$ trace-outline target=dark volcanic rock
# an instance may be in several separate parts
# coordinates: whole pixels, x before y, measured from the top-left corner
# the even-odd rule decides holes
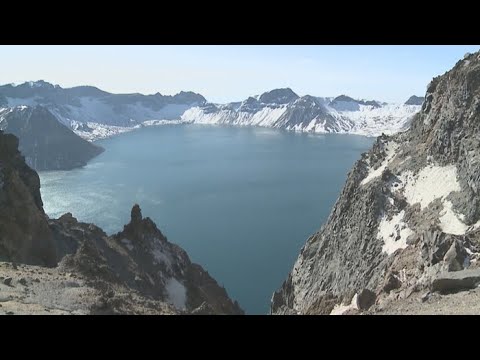
[[[185,251],[175,244],[170,243],[150,218],[143,218],[140,207],[136,204],[132,207],[130,223],[124,226],[124,231],[109,237],[99,228],[91,224],[80,223],[70,215],[65,215],[58,220],[50,220],[50,225],[54,231],[56,244],[70,243],[70,246],[60,249],[67,254],[59,264],[62,269],[69,272],[80,273],[98,288],[108,288],[115,285],[124,287],[152,300],[172,303],[179,312],[189,312],[206,303],[211,314],[244,314],[236,302],[232,302],[223,288],[200,266],[191,262]],[[95,311],[102,313],[119,313],[118,306],[114,306],[111,301],[104,300]],[[178,299],[183,296],[185,301],[181,304]]]
[[[386,277],[382,290],[387,293],[388,293],[393,290],[400,288],[402,284],[400,280],[396,274],[391,273]]]
[[[369,308],[375,304],[376,296],[374,292],[370,290],[366,289],[364,289],[358,294],[357,299],[357,305],[360,310],[368,310]]]
[[[442,261],[445,255],[451,246],[454,241],[453,237],[440,231],[437,230],[433,231],[426,231],[423,235],[422,241],[421,252],[423,258],[426,265],[434,265]]]
[[[52,236],[46,219],[40,194],[40,181],[37,173],[27,166],[18,150],[18,140],[14,135],[4,134],[0,131],[0,260],[37,265],[55,266],[56,262],[56,254]]]
[[[134,226],[140,224],[143,218],[142,215],[141,210],[138,204],[135,204],[132,209],[131,212],[131,224]]]
[[[434,279],[431,286],[432,291],[438,291],[444,293],[453,292],[475,288],[480,282],[480,269],[472,269],[468,270],[464,270],[452,272],[444,273],[441,274]]]

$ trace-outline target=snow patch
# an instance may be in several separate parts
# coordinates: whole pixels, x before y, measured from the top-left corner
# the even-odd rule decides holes
[[[236,111],[226,108],[221,108],[217,111],[209,113],[205,112],[203,108],[199,107],[194,107],[189,109],[181,116],[181,120],[185,122],[201,124],[225,124],[241,126],[250,126],[275,127],[275,124],[287,109],[287,106],[275,106],[273,107],[267,106],[256,112]]]
[[[82,123],[75,121],[71,121],[70,124],[71,127],[75,133],[84,139],[91,142],[102,139],[105,139],[113,136],[131,131],[135,129],[135,127],[124,127],[108,125],[101,124],[92,122]],[[91,130],[84,130],[81,125],[85,125]]]
[[[327,107],[335,117],[343,117],[348,119],[354,124],[354,128],[349,132],[353,134],[377,137],[382,134],[391,135],[406,129],[410,120],[422,107],[417,105],[391,104],[387,104],[377,108],[369,105],[360,105],[358,111],[340,111]]]
[[[168,299],[176,308],[182,310],[186,309],[186,289],[184,285],[174,278],[170,278],[166,284],[166,288]]]
[[[149,120],[142,122],[143,127],[144,126],[153,126],[172,125],[185,124],[189,122],[182,120]]]
[[[38,105],[38,104],[35,98],[29,97],[31,98],[16,98],[6,97],[7,103],[8,103],[8,107],[25,106],[34,106]]]
[[[121,243],[125,245],[129,251],[131,251],[135,248],[134,247],[132,243],[129,239],[123,238],[125,239],[121,239]]]
[[[428,207],[431,202],[439,198],[441,199],[446,197],[452,192],[462,190],[457,179],[457,170],[455,165],[450,165],[442,167],[440,166],[429,165],[420,171],[416,177],[414,178],[411,172],[405,172],[401,177],[402,182],[405,184],[404,189],[404,194],[408,203],[414,205],[412,204],[420,203],[422,209]]]
[[[157,246],[152,250],[152,254],[157,264],[162,263],[163,263],[168,267],[166,268],[171,268],[171,260],[169,256],[158,246]]]
[[[453,209],[453,204],[447,200],[443,202],[444,208],[440,215],[440,223],[442,230],[446,233],[457,235],[462,235],[470,231],[480,228],[480,221],[470,226],[466,225],[463,221],[465,215],[457,213]]]
[[[439,217],[441,229],[446,233],[457,235],[462,235],[469,231],[480,227],[480,221],[470,227],[464,223],[464,215],[458,213],[453,210],[453,204],[446,198],[453,192],[461,191],[461,187],[458,181],[457,174],[457,169],[455,165],[440,166],[432,165],[428,165],[415,176],[411,171],[406,171],[399,176],[402,185],[392,189],[394,191],[403,191],[406,201],[411,205],[420,204],[421,209],[427,208],[431,202],[437,199],[441,200],[443,207]]]
[[[407,225],[403,220],[405,213],[403,209],[399,214],[395,215],[389,220],[385,214],[380,221],[378,228],[377,239],[385,242],[381,250],[389,255],[394,253],[397,249],[403,249],[407,247],[406,241],[409,235],[413,234],[413,232]]]
[[[382,175],[383,172],[387,167],[391,160],[395,157],[397,148],[398,148],[398,144],[392,141],[387,143],[385,148],[386,156],[386,157],[380,166],[376,169],[370,168],[368,175],[362,180],[361,185],[364,185],[368,183],[374,179]]]

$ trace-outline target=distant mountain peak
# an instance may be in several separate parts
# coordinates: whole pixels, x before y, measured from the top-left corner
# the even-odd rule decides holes
[[[28,84],[33,87],[38,87],[43,86],[48,84],[49,85],[53,85],[43,80],[38,80],[36,81],[29,81]]]
[[[50,83],[43,80],[38,80],[36,81],[28,81],[21,83],[11,83],[3,85],[0,85],[0,87],[13,88],[18,88],[23,89],[27,88],[32,89],[49,89],[60,88],[60,86],[58,85],[54,85]]]
[[[297,99],[296,99],[294,104],[310,105],[314,106],[315,105],[319,105],[319,102],[317,98],[313,96],[309,95],[305,95],[305,96],[300,97]]]
[[[413,95],[405,102],[405,105],[422,105],[425,99],[424,97],[421,97]]]
[[[292,89],[288,88],[279,88],[266,92],[259,96],[258,100],[262,103],[269,104],[286,104],[291,102],[299,98],[299,97]]]
[[[191,91],[179,91],[181,92],[173,96],[174,100],[180,103],[196,103],[202,105],[206,103],[207,101],[202,95]]]
[[[356,102],[358,101],[346,95],[343,94],[336,97],[332,100],[332,103],[337,102]]]
[[[379,107],[381,103],[375,100],[355,99],[349,96],[345,95],[341,95],[339,96],[338,96],[332,100],[332,103],[337,102],[354,102],[358,104],[365,105],[369,105],[377,107]]]

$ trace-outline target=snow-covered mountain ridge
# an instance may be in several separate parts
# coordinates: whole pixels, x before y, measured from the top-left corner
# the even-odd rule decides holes
[[[373,100],[357,100],[345,95],[330,97],[299,96],[289,88],[275,89],[239,102],[224,104],[208,103],[203,96],[192,92],[181,92],[175,96],[131,94],[112,94],[91,86],[82,86],[71,88],[64,88],[41,80],[17,85],[0,85],[0,107],[32,106],[43,105],[62,122],[86,140],[92,141],[111,136],[145,126],[186,123],[243,126],[256,126],[315,133],[338,133],[376,136],[384,133],[388,135],[402,131],[408,128],[412,116],[419,111],[424,98],[413,96],[403,104],[390,104]]]
[[[158,93],[151,95],[145,95],[137,93],[131,94],[115,94],[109,93],[92,86],[81,86],[70,88],[64,88],[41,80],[34,82],[28,82],[18,85],[9,84],[0,86],[0,107],[14,107],[22,105],[31,106],[41,105],[45,107],[51,112],[65,125],[72,127],[72,123],[86,123],[91,122],[109,126],[132,127],[148,120],[164,119],[169,120],[177,120],[189,107],[203,105],[206,101],[203,96],[192,92],[181,92],[173,96],[168,96]]]
[[[309,95],[299,97],[290,88],[273,90],[258,96],[250,97],[245,101],[221,105],[209,103],[186,110],[180,118],[185,122],[204,124],[218,124],[242,126],[258,126],[306,132],[323,133],[345,133],[372,136],[377,136],[383,133],[388,134],[393,134],[408,128],[411,117],[420,110],[421,104],[409,102],[404,104],[391,104],[375,101],[356,100],[344,95],[333,98],[314,97]]]

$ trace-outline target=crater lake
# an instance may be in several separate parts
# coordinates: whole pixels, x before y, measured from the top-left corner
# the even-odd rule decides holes
[[[203,266],[228,292],[248,314],[268,314],[271,296],[282,284],[307,238],[320,228],[327,218],[345,182],[347,174],[361,154],[372,146],[374,139],[361,136],[329,134],[325,135],[298,133],[262,128],[249,128],[196,125],[167,125],[143,128],[97,142],[107,150],[88,163],[86,167],[70,171],[40,172],[41,191],[46,213],[51,217],[56,218],[69,211],[79,220],[98,225],[110,234],[120,231],[129,220],[132,204],[139,203],[144,217],[151,217],[170,242],[177,243],[186,250],[192,260]]]

